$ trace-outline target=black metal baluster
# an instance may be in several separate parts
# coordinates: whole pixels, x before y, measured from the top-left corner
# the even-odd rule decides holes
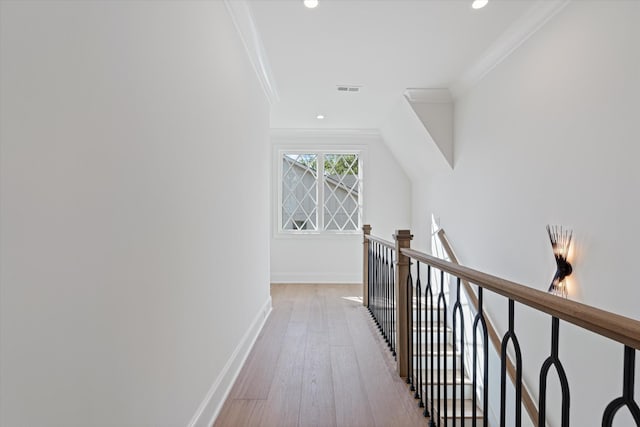
[[[376,244],[377,248],[376,249],[376,271],[375,275],[376,279],[377,294],[376,303],[376,322],[379,329],[380,327],[380,319],[381,313],[380,308],[381,300],[380,296],[381,296],[380,270],[380,245]]]
[[[382,334],[386,342],[386,322],[387,312],[386,314],[387,297],[386,292],[387,294],[386,273],[386,264],[387,248],[383,246],[382,248],[381,269],[381,276],[382,298],[381,316]]]
[[[441,361],[440,354],[442,341],[446,335],[446,331],[444,331],[442,337],[438,337],[437,345],[431,350],[436,359],[436,368],[437,377],[435,381],[437,390],[437,403],[436,407],[437,415],[437,426],[440,427],[442,405],[441,396],[442,387],[441,378]],[[440,332],[442,326],[441,316],[440,307],[441,288],[438,292],[438,297],[434,308],[437,312],[437,324]],[[440,283],[442,283],[443,275],[443,271],[440,271]]]
[[[406,285],[406,296],[407,294],[406,302],[407,324],[407,349],[408,355],[407,359],[408,363],[407,379],[407,383],[410,384],[410,391],[415,391],[415,386],[413,376],[413,338],[412,334],[413,324],[413,311],[412,296],[413,282],[410,265]]]
[[[378,316],[379,322],[378,326],[381,333],[383,332],[383,328],[384,304],[384,286],[382,278],[383,278],[382,269],[383,271],[383,247],[380,243],[378,246],[378,265],[377,269],[378,297]]]
[[[374,289],[373,308],[373,315],[374,321],[378,324],[377,302],[378,294],[377,271],[377,246],[376,248],[377,243],[373,242],[373,257],[374,261],[372,265],[372,272],[373,282],[372,284]]]
[[[439,327],[442,326],[443,333],[442,342],[438,342],[437,364],[438,378],[438,426],[440,426],[440,420],[444,418],[444,426],[447,427],[447,407],[446,403],[448,394],[447,389],[446,375],[447,365],[447,335],[446,331],[447,327],[446,304],[446,300],[444,292],[444,271],[441,269],[440,282],[440,290],[437,302],[437,308],[438,312],[437,317]],[[440,389],[443,389],[443,400],[440,399]]]
[[[372,315],[375,322],[377,322],[376,315],[376,306],[377,290],[375,273],[376,269],[376,265],[377,259],[376,260],[375,242],[372,242],[372,257],[371,270],[370,275],[372,284],[373,292],[373,297],[370,296],[370,300],[372,311]]]
[[[374,321],[375,321],[375,298],[376,294],[375,281],[375,242],[370,242],[370,254],[369,277],[370,287],[371,291],[369,295],[369,304],[370,312]]]
[[[427,333],[428,329],[428,317],[427,313],[428,309],[428,305],[427,288],[430,282],[429,276],[430,268],[427,264],[427,286],[424,290],[424,300],[422,317],[424,322],[424,327],[420,331],[422,341],[424,349],[423,362],[424,364],[421,369],[422,376],[421,391],[424,410],[423,409],[423,414],[425,417],[429,415],[428,408],[429,403],[428,382],[428,367],[427,356],[429,348]]]
[[[376,325],[378,325],[378,330],[381,331],[380,324],[380,314],[381,316],[380,307],[380,295],[381,291],[380,286],[380,244],[376,242],[376,289],[377,287],[376,296]]]
[[[389,347],[390,351],[393,351],[392,332],[392,321],[393,317],[392,304],[392,286],[391,267],[393,264],[393,254],[391,249],[389,249],[389,254],[387,273],[387,285],[388,305],[387,303],[388,311],[387,322],[388,334],[388,338]]]
[[[457,328],[456,316],[456,312],[459,305],[459,288],[460,280],[458,277],[457,282],[457,290],[458,294],[456,297],[456,302],[454,303],[452,315],[453,342],[452,345],[453,350],[452,367],[453,371],[452,380],[453,387],[452,388],[452,426],[456,427],[457,422],[456,411],[456,403],[457,391],[456,389],[457,381],[456,377],[457,361],[455,356],[456,352]]]
[[[483,338],[483,412],[483,426],[488,427],[488,333],[483,311],[483,287],[478,287],[478,310],[474,319],[473,328],[473,347],[472,351],[473,355],[473,373],[472,386],[473,390],[472,399],[472,427],[477,427],[477,339],[477,328],[479,324],[482,328]]]
[[[391,251],[392,254],[390,266],[390,276],[391,304],[392,308],[391,313],[391,335],[392,349],[392,353],[395,360],[396,354],[396,341],[397,333],[395,330],[396,303],[395,298],[395,278],[394,269],[395,255],[395,251]]]
[[[457,385],[457,366],[456,359],[457,329],[457,317],[460,321],[460,363],[461,375],[460,412],[461,426],[464,426],[464,320],[460,298],[461,286],[460,288],[461,279],[457,277],[456,292],[456,301],[453,308],[453,408],[453,427],[456,427],[456,407],[457,393],[456,389]]]
[[[377,243],[374,243],[373,258],[374,258],[373,263],[373,287],[375,290],[375,297],[373,301],[373,317],[376,322],[376,327],[378,324],[378,297],[379,299],[378,290],[378,252]]]
[[[419,407],[424,407],[424,405],[421,394],[422,382],[422,342],[421,338],[422,318],[422,296],[421,291],[420,268],[420,263],[417,261],[416,266],[417,277],[416,284],[416,310],[417,324],[415,330],[415,334],[417,349],[417,385],[414,398],[419,399]]]
[[[389,350],[392,350],[391,329],[392,310],[391,303],[391,279],[390,275],[392,260],[392,256],[391,249],[388,249],[388,255],[387,266],[385,274],[386,274],[386,282],[387,290],[386,289],[387,296],[387,332],[388,344]]]
[[[606,408],[603,414],[602,427],[611,427],[616,413],[621,408],[626,405],[630,412],[637,426],[640,426],[640,409],[637,403],[634,399],[635,363],[635,349],[625,345],[624,350],[623,388],[622,396],[613,400]]]
[[[434,330],[433,295],[431,278],[432,274],[431,267],[429,264],[427,267],[427,286],[425,290],[425,309],[428,309],[429,313],[429,319],[426,330],[429,330],[429,337],[430,345],[427,345],[427,353],[429,357],[430,372],[429,379],[429,392],[426,399],[427,404],[423,413],[424,417],[430,417],[429,426],[431,427],[435,427],[435,423],[433,419],[433,414],[435,414],[434,407],[434,365],[433,361],[434,345]]]
[[[381,278],[382,278],[382,245],[378,243],[378,255],[376,277],[376,281],[378,288],[377,310],[378,326],[379,330],[382,331],[382,317],[383,313],[382,309],[383,299],[383,286]]]
[[[368,280],[367,284],[368,296],[367,307],[370,313],[372,313],[371,306],[372,308],[372,299],[373,295],[372,286],[372,243],[373,242],[369,241],[367,256],[368,262],[367,266]]]
[[[383,269],[382,273],[383,285],[383,297],[384,295],[383,304],[383,335],[388,346],[389,341],[387,336],[388,318],[388,257],[388,248],[384,247],[383,252]]]
[[[551,354],[545,361],[542,366],[540,374],[540,379],[539,416],[538,427],[546,427],[546,385],[549,368],[554,364],[560,381],[562,394],[561,415],[561,427],[569,427],[569,417],[570,395],[568,381],[563,367],[558,357],[559,337],[559,319],[552,316],[552,333]]]
[[[394,283],[393,276],[393,249],[389,249],[389,265],[388,278],[389,288],[389,348],[393,354],[395,352],[393,340],[393,319],[395,315],[394,306],[393,283]]]
[[[507,346],[510,339],[513,343],[516,359],[516,376],[515,387],[516,399],[515,409],[516,413],[515,418],[515,427],[521,427],[521,419],[522,401],[521,397],[522,385],[522,364],[520,348],[514,329],[514,301],[509,298],[509,330],[505,334],[502,341],[501,352],[501,403],[500,426],[506,427],[506,386]]]

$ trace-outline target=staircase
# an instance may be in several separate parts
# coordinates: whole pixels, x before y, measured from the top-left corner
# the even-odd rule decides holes
[[[412,307],[412,320],[413,356],[410,369],[411,390],[416,392],[414,396],[419,402],[419,407],[427,406],[429,414],[437,426],[439,418],[441,425],[454,426],[454,419],[457,426],[472,426],[473,404],[473,384],[468,372],[463,373],[462,364],[465,358],[460,348],[453,346],[453,332],[450,325],[445,326],[443,321],[437,323],[439,313],[441,321],[445,319],[445,314],[442,308],[427,306],[424,296],[420,301],[414,296]],[[482,425],[483,414],[480,407],[476,407],[476,425]],[[435,324],[430,324],[432,311]],[[454,360],[457,367],[454,371]],[[420,308],[420,316],[417,315]]]
[[[614,394],[603,412],[595,415],[602,420],[602,427],[611,427],[620,408],[627,407],[636,426],[640,427],[640,407],[634,395],[636,354],[640,347],[640,321],[569,300],[457,264],[452,251],[448,250],[451,262],[411,249],[410,242],[413,236],[409,230],[396,230],[393,243],[370,235],[371,227],[367,225],[363,229],[363,302],[378,324],[396,359],[396,368],[399,376],[408,379],[409,387],[421,408],[427,407],[424,416],[431,416],[428,426],[486,426],[489,396],[500,400],[494,407],[502,425],[521,426],[525,409],[533,425],[544,425],[547,421],[547,383],[551,367],[560,381],[560,418],[562,427],[570,427],[570,385],[562,364],[559,327],[563,324],[571,324],[625,350],[621,371],[622,396]],[[518,338],[520,314],[516,315],[516,306],[529,308],[551,320],[551,329],[548,337],[552,348],[539,371],[540,384],[537,406],[522,379],[522,353]],[[500,336],[484,312],[483,295],[487,292],[507,302],[508,329]],[[465,368],[465,359],[475,361],[478,353],[483,354],[482,372],[474,375],[482,386],[481,396],[471,383],[469,372]],[[452,317],[465,331],[482,334],[482,348],[473,348],[463,334],[454,340],[457,328],[446,322]],[[489,373],[488,351],[497,351],[501,367]],[[513,400],[505,391],[510,382],[515,391]],[[480,398],[483,411],[472,403],[475,394]],[[472,318],[464,313],[466,303],[476,315]],[[488,383],[490,377],[501,380],[499,386]],[[597,391],[590,389],[579,390],[582,394]],[[446,243],[442,229],[437,235]],[[513,357],[504,350],[513,348]],[[462,350],[472,353],[468,358]]]

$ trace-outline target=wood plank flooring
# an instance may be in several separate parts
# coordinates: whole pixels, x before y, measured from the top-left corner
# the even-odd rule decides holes
[[[214,425],[218,427],[262,426],[267,427],[307,426],[330,427],[386,427],[427,426],[427,419],[422,416],[404,381],[397,376],[393,359],[361,301],[361,285],[271,285],[273,310],[262,331]]]

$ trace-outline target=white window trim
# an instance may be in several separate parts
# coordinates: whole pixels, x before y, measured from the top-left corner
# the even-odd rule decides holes
[[[273,214],[273,235],[277,238],[334,238],[339,237],[358,238],[362,233],[361,229],[364,219],[364,186],[365,174],[368,152],[367,147],[363,145],[329,144],[278,144],[274,146],[273,155],[273,183],[275,196]],[[323,210],[318,210],[318,230],[283,230],[282,225],[282,211],[281,206],[283,193],[282,188],[282,156],[286,154],[307,154],[311,153],[326,154],[357,154],[359,158],[359,195],[358,199],[359,221],[357,230],[323,230],[324,225]],[[322,185],[318,185],[317,193],[318,201],[323,200],[324,189]],[[324,162],[318,162],[318,176],[324,173]]]

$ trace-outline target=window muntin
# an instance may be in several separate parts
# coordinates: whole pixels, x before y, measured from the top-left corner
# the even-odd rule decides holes
[[[361,186],[362,182],[360,154],[356,152],[312,151],[308,152],[282,152],[280,156],[281,168],[281,194],[279,206],[280,212],[280,231],[298,233],[307,232],[359,232],[361,217]]]
[[[359,230],[359,160],[357,154],[324,154],[324,165],[324,226],[324,230]]]
[[[317,183],[318,179],[316,154],[283,154],[282,159],[282,201],[281,205],[282,213],[282,229],[296,231],[309,229],[313,230],[317,229],[318,220],[317,199]]]

